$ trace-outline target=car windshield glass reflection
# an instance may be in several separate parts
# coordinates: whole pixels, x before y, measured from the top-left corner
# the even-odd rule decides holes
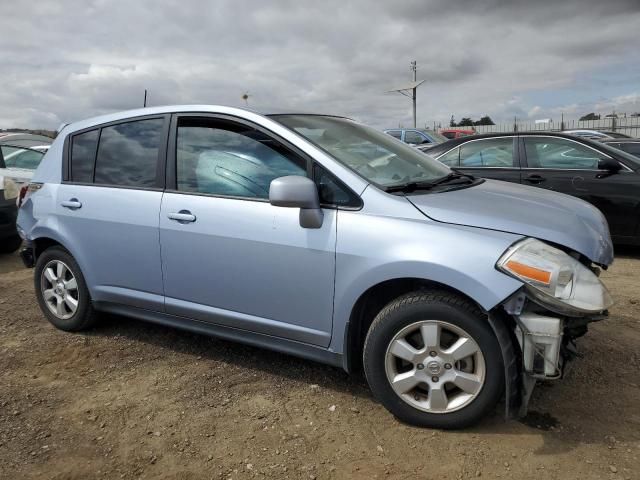
[[[450,172],[449,168],[425,155],[416,149],[397,141],[389,135],[348,119],[314,115],[277,115],[273,118],[302,136],[331,155],[345,165],[354,170],[369,181],[383,187],[400,185],[412,182],[427,182],[447,176]]]

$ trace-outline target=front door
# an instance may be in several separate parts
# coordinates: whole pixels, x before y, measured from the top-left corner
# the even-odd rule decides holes
[[[523,183],[579,197],[600,209],[607,219],[613,239],[620,242],[626,237],[634,237],[640,216],[640,190],[638,186],[638,174],[625,168],[614,174],[598,169],[598,160],[607,155],[576,141],[558,137],[534,136],[524,136],[527,169],[523,169]]]
[[[169,156],[169,178],[175,177],[174,189],[165,191],[160,214],[160,237],[167,313],[326,347],[331,337],[336,237],[336,210],[325,209],[322,228],[305,230],[299,224],[299,210],[272,206],[268,200],[270,181],[278,177],[288,175],[306,175],[309,170],[306,160],[272,136],[251,125],[213,117],[179,116],[175,124],[175,157]]]

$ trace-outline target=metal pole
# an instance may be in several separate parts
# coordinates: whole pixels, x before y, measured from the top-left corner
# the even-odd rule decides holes
[[[412,96],[413,118],[413,127],[416,128],[417,126],[416,102],[417,89],[415,86],[412,90]],[[413,82],[415,83],[417,80],[417,62],[412,60],[411,65],[411,69],[413,73]]]
[[[147,89],[145,89],[144,92],[144,96],[143,107],[146,107],[147,101]]]

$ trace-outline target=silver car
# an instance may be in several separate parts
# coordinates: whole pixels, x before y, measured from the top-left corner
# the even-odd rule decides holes
[[[44,316],[55,326],[66,331],[82,331],[95,323],[99,312],[110,312],[263,347],[344,368],[348,373],[363,370],[375,397],[399,419],[412,425],[459,429],[480,420],[504,397],[508,416],[524,411],[535,381],[561,378],[575,339],[586,332],[588,323],[605,318],[612,301],[597,272],[613,263],[613,251],[607,224],[600,211],[580,199],[534,188],[476,178],[457,173],[386,134],[346,118],[321,115],[264,115],[236,108],[212,106],[172,106],[117,113],[72,124],[62,130],[20,198],[19,229],[27,247],[21,252],[26,265],[35,267],[35,291]]]

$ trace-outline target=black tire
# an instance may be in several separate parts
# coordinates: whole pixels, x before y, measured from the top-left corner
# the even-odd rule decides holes
[[[20,236],[16,234],[16,235],[2,240],[0,243],[0,253],[12,253],[16,251],[22,244],[22,240]]]
[[[473,425],[495,409],[504,389],[504,364],[499,344],[485,315],[476,305],[463,297],[447,291],[420,291],[401,296],[390,303],[376,316],[367,334],[364,346],[363,359],[366,378],[375,397],[395,416],[401,421],[416,426],[446,429],[464,428]],[[485,372],[484,383],[474,399],[460,409],[445,413],[426,412],[411,405],[393,390],[385,369],[387,350],[392,339],[405,327],[426,319],[444,321],[467,332],[479,347],[484,359]]]
[[[57,328],[65,331],[74,332],[85,330],[90,328],[96,323],[98,316],[92,305],[91,298],[81,271],[75,259],[64,248],[57,246],[49,248],[40,254],[35,264],[34,284],[36,296],[40,307],[46,318]],[[61,261],[67,266],[75,278],[77,285],[77,309],[70,318],[64,319],[58,318],[54,313],[50,311],[45,300],[42,285],[43,273],[46,267],[53,261]]]

